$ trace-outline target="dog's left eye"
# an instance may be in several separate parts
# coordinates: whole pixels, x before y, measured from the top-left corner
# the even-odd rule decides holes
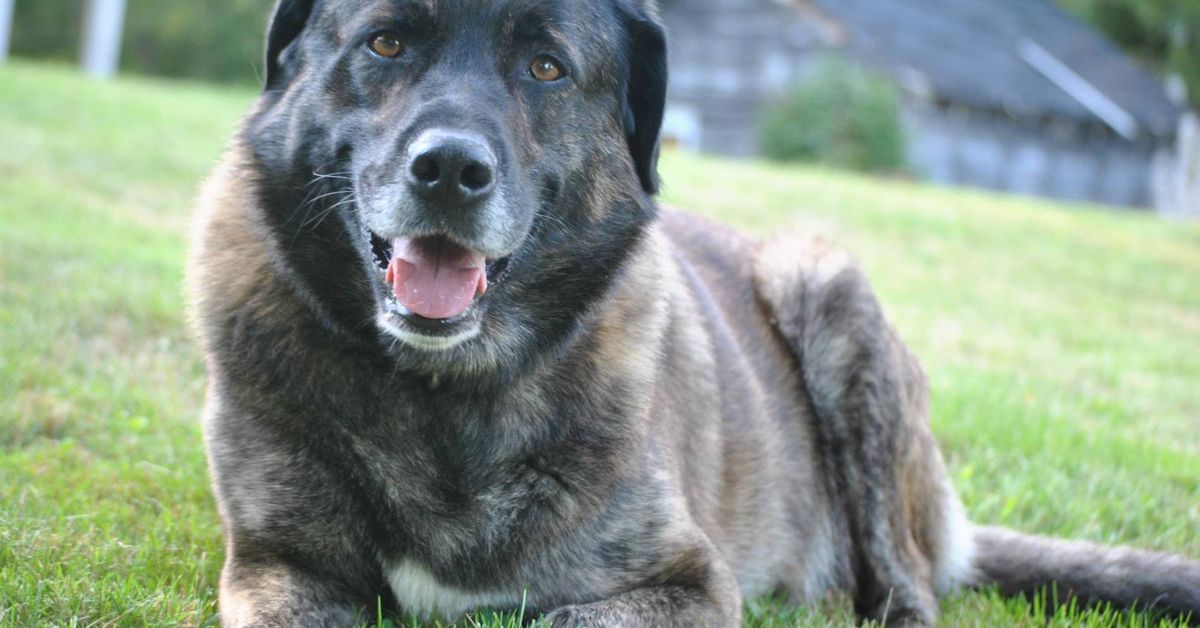
[[[535,57],[530,67],[530,73],[536,80],[544,82],[551,82],[561,79],[565,74],[565,72],[557,60],[547,55],[540,55]]]
[[[372,35],[367,45],[373,53],[385,58],[394,58],[403,53],[405,48],[398,35],[391,32],[383,32]]]

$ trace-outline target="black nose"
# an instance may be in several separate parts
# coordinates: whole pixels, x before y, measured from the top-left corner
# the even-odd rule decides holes
[[[418,196],[446,208],[462,207],[474,204],[488,197],[495,187],[497,165],[495,156],[482,137],[464,133],[432,130],[425,132],[414,141],[409,149],[408,184]]]

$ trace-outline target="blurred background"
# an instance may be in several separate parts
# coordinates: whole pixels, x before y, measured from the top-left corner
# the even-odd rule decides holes
[[[1200,219],[1200,0],[660,0],[674,55],[663,155],[664,202],[725,221],[756,236],[794,229],[831,239],[858,256],[894,324],[930,374],[932,423],[971,518],[1023,530],[1200,556]],[[256,96],[269,0],[0,0],[0,124],[0,626],[216,625],[216,591],[223,550],[202,447],[203,364],[187,329],[182,281],[194,195]],[[1050,622],[1025,602],[962,593],[943,603],[945,626],[1159,626],[1151,615],[1065,610]],[[793,609],[754,599],[746,614],[748,627],[851,625],[846,605]],[[485,619],[469,626],[504,626]]]
[[[1188,109],[1200,103],[1200,2],[1181,0],[661,0],[660,7],[672,41],[672,88],[664,140],[681,148],[732,156],[822,162],[833,166],[1059,199],[1147,209],[1175,216],[1200,216],[1200,125]],[[11,55],[68,62],[82,59],[94,73],[126,72],[249,85],[257,83],[262,31],[270,0],[0,0],[0,12],[11,12]]]

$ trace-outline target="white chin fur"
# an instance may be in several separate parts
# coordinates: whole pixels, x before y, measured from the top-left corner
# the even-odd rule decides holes
[[[398,326],[390,320],[388,315],[382,313],[377,316],[376,321],[379,327],[408,346],[419,350],[431,352],[446,351],[463,343],[478,335],[480,328],[476,325],[457,334],[446,336],[431,336],[404,329]]]

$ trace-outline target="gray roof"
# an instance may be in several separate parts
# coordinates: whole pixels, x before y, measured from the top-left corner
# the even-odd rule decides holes
[[[975,107],[1003,110],[1017,116],[1045,116],[1100,122],[1100,117],[1037,69],[1020,52],[1023,40],[1033,41],[1135,119],[1140,129],[1160,137],[1173,136],[1181,110],[1168,99],[1156,78],[1096,31],[1071,16],[1049,0],[807,0],[847,27],[850,37],[848,45],[908,84],[917,76],[937,97]]]

